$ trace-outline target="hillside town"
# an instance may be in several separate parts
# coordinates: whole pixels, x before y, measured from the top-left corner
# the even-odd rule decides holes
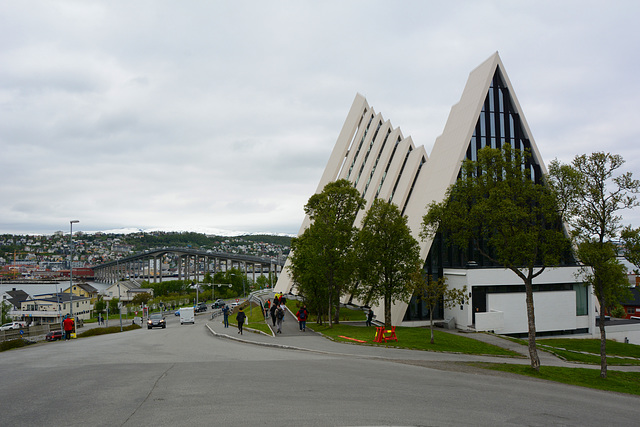
[[[240,236],[234,237],[212,236],[196,233],[143,232],[129,234],[85,233],[79,231],[74,233],[72,255],[70,249],[71,241],[68,234],[59,231],[51,235],[0,235],[0,280],[33,279],[54,279],[69,276],[70,261],[77,277],[91,276],[91,270],[93,266],[112,261],[146,250],[159,247],[184,247],[237,254],[252,255],[274,260],[283,259],[288,255],[290,238],[282,236]]]

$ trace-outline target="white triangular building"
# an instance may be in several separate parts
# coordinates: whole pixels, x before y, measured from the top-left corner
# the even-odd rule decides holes
[[[464,158],[476,159],[477,150],[485,146],[500,147],[504,141],[519,149],[528,148],[532,154],[531,165],[532,179],[540,181],[546,169],[501,60],[497,52],[471,72],[459,102],[452,107],[442,135],[437,138],[429,157],[423,146],[415,146],[412,140],[371,108],[363,96],[356,95],[316,191],[321,192],[327,183],[340,179],[350,180],[367,201],[366,208],[360,212],[355,225],[359,226],[366,211],[377,197],[396,203],[406,217],[413,235],[420,244],[427,273],[446,277],[451,287],[467,286],[470,293],[469,303],[450,310],[439,308],[433,317],[464,329],[489,330],[504,334],[525,335],[527,331],[524,285],[514,273],[506,269],[486,264],[485,260],[447,250],[437,236],[433,239],[421,241],[419,235],[422,218],[429,203],[442,201],[448,188],[457,178]],[[591,290],[575,278],[578,266],[574,265],[548,269],[534,281],[534,297],[536,328],[539,335],[556,334],[595,333],[595,312]],[[397,325],[422,325],[428,322],[428,309],[414,298],[408,303],[396,303],[392,308],[392,324]],[[288,274],[287,263],[276,285],[276,292],[295,292],[295,285]],[[374,313],[382,315],[382,301],[372,302]],[[308,226],[310,220],[306,216],[299,232],[300,236]],[[344,302],[362,303],[346,296]]]

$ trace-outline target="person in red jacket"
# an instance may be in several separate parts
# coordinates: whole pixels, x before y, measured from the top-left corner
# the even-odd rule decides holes
[[[74,319],[68,316],[64,319],[63,324],[63,326],[65,334],[65,340],[69,340],[71,336],[71,332],[73,331],[74,325]]]
[[[309,315],[305,305],[304,305],[300,308],[296,314],[297,317],[299,322],[299,327],[301,331],[306,331],[306,323],[308,316]]]

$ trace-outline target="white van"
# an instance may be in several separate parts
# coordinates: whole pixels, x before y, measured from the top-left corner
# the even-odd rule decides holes
[[[182,307],[179,309],[180,315],[180,322],[181,324],[186,323],[195,323],[195,314],[194,307]]]

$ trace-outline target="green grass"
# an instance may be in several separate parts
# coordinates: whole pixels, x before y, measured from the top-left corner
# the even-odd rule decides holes
[[[1,352],[15,348],[19,348],[31,344],[27,341],[22,339],[12,339],[14,340],[9,340],[0,342],[0,352]]]
[[[631,372],[607,371],[607,379],[600,378],[600,370],[596,369],[541,366],[539,374],[528,365],[504,364],[478,363],[472,363],[471,365],[483,368],[522,375],[545,380],[601,390],[618,392],[636,395],[640,395],[640,372]]]
[[[101,328],[94,328],[83,332],[77,335],[78,338],[82,338],[87,337],[101,335],[121,332],[119,324],[118,326],[113,326]],[[137,324],[131,325],[123,326],[122,331],[128,331],[142,328]]]
[[[249,308],[249,303],[246,302],[240,305],[245,313],[247,317],[247,321],[245,323],[245,328],[249,328],[261,331],[269,335],[273,335],[268,325],[267,325],[263,316],[261,307],[254,303],[251,303],[251,308]],[[237,327],[237,322],[235,322],[236,316],[238,312],[237,307],[229,317],[229,324]]]
[[[538,339],[536,341],[540,349],[547,351],[560,357],[568,361],[580,363],[600,365],[600,339],[558,339]],[[611,365],[640,365],[640,346],[632,344],[625,344],[610,340],[606,341],[607,363]]]
[[[434,344],[430,344],[430,332],[429,328],[396,327],[396,335],[399,342],[391,341],[384,343],[374,343],[375,327],[365,327],[342,324],[334,324],[332,329],[325,325],[318,325],[314,323],[307,323],[308,328],[321,333],[337,341],[344,342],[355,342],[341,337],[342,336],[362,340],[371,345],[431,351],[489,355],[499,355],[522,358],[523,356],[515,352],[454,333],[450,333],[434,330]]]
[[[366,321],[366,313],[362,310],[357,310],[341,307],[340,310],[340,321]],[[289,309],[294,315],[302,307],[303,303],[302,301],[294,300],[287,300],[286,305]],[[317,315],[313,313],[310,313],[310,320],[316,321]]]

